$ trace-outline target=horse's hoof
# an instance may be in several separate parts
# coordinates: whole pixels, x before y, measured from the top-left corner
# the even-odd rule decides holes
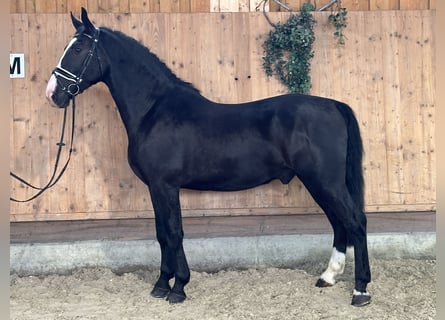
[[[316,287],[330,287],[334,285],[330,283],[329,283],[323,279],[321,278],[320,277],[316,283]]]
[[[152,291],[151,292],[151,296],[157,298],[166,298],[169,294],[171,290],[170,288],[166,288],[154,287]]]
[[[181,303],[186,299],[186,295],[183,291],[181,292],[171,291],[168,296],[167,299],[167,300],[170,304],[174,304]]]
[[[354,294],[352,300],[351,305],[358,307],[361,307],[370,304],[371,300],[371,296],[369,294],[365,293],[360,293],[358,294]]]

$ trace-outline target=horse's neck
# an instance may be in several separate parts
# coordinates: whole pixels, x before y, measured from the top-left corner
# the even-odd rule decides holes
[[[108,52],[110,67],[109,71],[103,80],[108,87],[113,98],[117,106],[129,136],[139,127],[140,122],[160,97],[173,88],[174,84],[168,81],[168,76],[158,70],[149,68],[141,62],[141,59],[132,58],[122,50],[115,50],[112,52]],[[120,61],[128,61],[124,64]]]
[[[148,113],[159,97],[159,93],[163,90],[167,90],[167,88],[160,88],[149,79],[140,78],[137,82],[132,83],[128,83],[128,77],[131,77],[131,74],[122,74],[122,77],[112,77],[112,81],[105,81],[115,102],[128,133],[130,135],[133,130],[136,130],[144,116]]]

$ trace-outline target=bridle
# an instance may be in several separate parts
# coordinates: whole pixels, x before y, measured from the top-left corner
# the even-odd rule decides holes
[[[16,202],[27,202],[33,200],[52,187],[59,181],[66,169],[70,161],[73,149],[73,145],[75,121],[75,96],[76,96],[83,91],[80,87],[83,81],[83,77],[94,55],[96,56],[100,73],[102,74],[101,64],[99,55],[97,55],[97,47],[100,33],[100,29],[98,27],[96,32],[93,37],[87,34],[82,34],[93,40],[92,45],[82,64],[81,70],[78,76],[66,69],[60,66],[57,66],[52,73],[56,77],[57,83],[61,90],[71,95],[72,103],[71,136],[69,154],[67,160],[58,175],[57,173],[62,149],[65,145],[64,140],[67,116],[67,108],[65,108],[64,113],[61,133],[59,142],[57,143],[58,149],[53,172],[48,183],[43,187],[37,187],[10,171],[11,176],[27,186],[39,191],[36,194],[24,200],[20,200],[10,197],[10,200]],[[64,85],[62,79],[68,81],[68,85]]]
[[[83,91],[80,87],[83,81],[83,77],[91,62],[93,57],[96,56],[100,73],[102,74],[101,62],[99,56],[96,52],[100,34],[100,29],[96,28],[96,33],[92,36],[85,33],[81,34],[93,40],[92,45],[89,51],[82,64],[79,75],[76,75],[68,70],[59,65],[54,69],[52,73],[56,77],[57,83],[61,90],[65,92],[74,97]],[[68,83],[63,83],[62,79],[68,81]],[[79,36],[76,33],[74,37]]]

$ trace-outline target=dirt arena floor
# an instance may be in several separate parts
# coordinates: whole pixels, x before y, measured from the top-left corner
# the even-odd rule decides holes
[[[227,270],[214,273],[192,272],[191,282],[186,288],[188,299],[181,305],[169,305],[166,301],[150,297],[150,293],[158,271],[138,270],[128,273],[116,274],[107,269],[79,269],[68,275],[49,275],[38,277],[19,277],[13,274],[10,278],[10,319],[18,320],[83,319],[108,319],[112,320],[137,319],[191,319],[196,320],[231,319],[235,320],[252,319],[300,320],[311,319],[398,319],[436,319],[436,260],[392,260],[370,259],[373,279],[367,290],[373,295],[371,305],[359,308],[350,305],[353,282],[352,262],[348,261],[344,275],[340,276],[335,287],[321,289],[314,286],[317,279],[326,266],[326,262],[310,262],[299,265],[297,269],[279,269],[275,268],[240,270]]]

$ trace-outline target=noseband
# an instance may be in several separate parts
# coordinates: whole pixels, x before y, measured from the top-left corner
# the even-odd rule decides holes
[[[92,45],[89,51],[82,64],[79,76],[75,74],[66,69],[61,66],[57,66],[52,73],[56,77],[57,83],[61,90],[67,93],[73,97],[77,96],[81,91],[80,86],[83,81],[83,77],[94,55],[96,55],[100,72],[102,73],[100,59],[97,53],[97,45],[99,40],[100,31],[99,27],[93,37],[87,34],[82,34],[87,37],[93,40]],[[68,81],[68,85],[67,83],[61,79]]]

